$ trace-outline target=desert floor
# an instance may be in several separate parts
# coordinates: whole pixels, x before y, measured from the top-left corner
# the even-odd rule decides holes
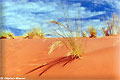
[[[2,47],[2,53],[1,57],[2,63],[1,67],[2,69],[1,73],[3,72],[2,76],[7,77],[14,77],[27,78],[24,80],[49,80],[47,79],[56,80],[80,80],[119,80],[118,78],[120,74],[120,66],[119,62],[120,52],[119,50],[120,46],[120,37],[118,36],[112,36],[114,37],[110,37],[92,38],[82,38],[83,46],[84,44],[85,53],[82,58],[81,60],[76,60],[72,62],[64,67],[60,64],[55,66],[50,69],[40,77],[38,77],[38,75],[42,69],[36,71],[30,74],[26,75],[24,75],[25,73],[34,68],[35,68],[44,63],[66,55],[67,51],[68,50],[64,47],[57,48],[51,55],[48,55],[49,48],[53,41],[55,41],[55,39],[54,38],[42,39],[2,39],[1,41]]]

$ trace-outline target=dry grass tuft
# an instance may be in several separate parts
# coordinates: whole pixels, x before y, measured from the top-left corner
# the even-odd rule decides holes
[[[97,33],[96,29],[92,26],[90,26],[89,28],[88,26],[88,31],[90,35],[89,37],[92,38],[96,38],[97,37]]]
[[[15,39],[15,37],[13,33],[11,32],[6,32],[8,31],[0,33],[0,39]]]
[[[58,38],[57,41],[52,44],[50,50],[49,54],[53,51],[55,46],[62,46],[62,45],[66,47],[69,51],[67,55],[70,54],[68,55],[80,56],[78,57],[83,56],[81,55],[85,52],[84,51],[81,40],[80,36],[80,32],[77,31],[78,29],[79,28],[75,26],[75,31],[73,31],[73,27],[68,27],[60,23],[55,21],[51,21],[51,23],[54,23],[58,25],[58,30],[54,30],[54,34],[56,34],[56,37],[59,36],[63,38]]]
[[[87,37],[87,35],[86,31],[83,30],[81,31],[82,37]]]
[[[120,20],[118,16],[114,13],[112,19],[110,19],[106,22],[104,18],[104,22],[106,26],[105,28],[102,28],[102,33],[103,31],[104,36],[113,36],[120,33]]]
[[[29,32],[26,34],[24,38],[26,39],[26,38],[30,39],[37,38],[44,38],[44,32],[38,28],[36,27],[34,28]]]

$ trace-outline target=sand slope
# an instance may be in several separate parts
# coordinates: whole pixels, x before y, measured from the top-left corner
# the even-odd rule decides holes
[[[47,54],[49,50],[49,48],[52,42],[56,40],[54,39],[45,39],[47,40],[39,39],[17,39],[11,40],[7,39],[5,40],[1,40],[4,45],[2,46],[3,52],[2,51],[3,56],[3,60],[4,62],[2,66],[3,66],[4,76],[11,77],[15,77],[17,76],[22,77],[26,77],[32,80],[39,80],[43,78],[46,79],[51,78],[51,79],[55,78],[64,79],[86,79],[90,80],[91,79],[97,79],[95,78],[114,80],[115,77],[119,75],[119,58],[118,58],[120,53],[119,50],[120,42],[118,41],[120,37],[116,36],[114,37],[109,37],[97,38],[93,39],[85,38],[82,39],[85,49],[86,53],[83,56],[82,60],[76,60],[69,64],[64,67],[63,68],[61,64],[52,68],[47,72],[40,77],[37,76],[42,69],[39,70],[32,73],[28,75],[24,75],[26,72],[44,63],[62,56],[65,56],[67,50],[63,47],[58,48],[50,55]],[[32,78],[36,78],[37,79],[32,79]]]

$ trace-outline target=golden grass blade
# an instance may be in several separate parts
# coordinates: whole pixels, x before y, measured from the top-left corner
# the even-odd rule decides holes
[[[54,41],[50,47],[50,49],[48,53],[50,55],[53,51],[53,49],[54,51],[56,46],[60,46],[61,45],[61,41],[56,41],[55,43]]]

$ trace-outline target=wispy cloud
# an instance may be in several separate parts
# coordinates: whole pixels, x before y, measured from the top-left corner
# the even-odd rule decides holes
[[[33,28],[31,27],[39,26],[40,28],[44,28],[47,33],[51,25],[47,23],[51,20],[55,20],[58,21],[62,19],[64,19],[64,15],[60,1],[50,0],[18,0],[4,0],[3,3],[3,15],[2,15],[4,23],[3,26],[9,28],[14,28],[23,30],[27,30]],[[95,16],[97,16],[106,14],[108,13],[104,10],[103,12],[102,10],[98,11],[93,11],[86,7],[88,5],[84,6],[79,2],[77,3],[73,1],[74,2],[70,5],[68,5],[66,12],[68,12],[70,20],[71,19],[78,18],[78,13],[80,13],[79,15],[83,20],[86,19],[87,21],[88,17],[90,19],[83,24],[87,24],[83,26],[86,26],[88,23],[88,25],[93,24],[97,26],[101,23],[102,24],[99,17],[95,18],[95,20],[91,19]],[[115,7],[114,5],[112,5],[112,3],[116,3],[116,6],[119,4],[120,4],[120,2],[117,0],[115,1],[117,2],[109,2],[110,1],[109,0],[91,0],[87,0],[89,1],[93,1],[91,2],[97,5],[104,4],[104,1],[110,3],[111,6]],[[119,7],[116,7],[116,8],[116,9],[120,9]],[[79,0],[81,1],[83,0]],[[96,21],[97,19],[97,23]]]
[[[103,4],[109,3],[107,4],[111,5],[111,7],[115,9],[120,10],[119,4],[120,6],[120,0],[88,0],[90,1],[94,1],[92,2],[98,5]]]

